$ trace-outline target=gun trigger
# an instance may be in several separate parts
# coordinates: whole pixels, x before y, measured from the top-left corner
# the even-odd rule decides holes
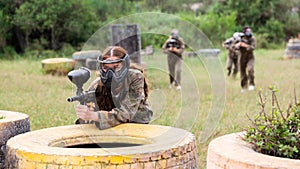
[[[89,104],[89,108],[92,109],[93,107],[93,103],[91,101]]]

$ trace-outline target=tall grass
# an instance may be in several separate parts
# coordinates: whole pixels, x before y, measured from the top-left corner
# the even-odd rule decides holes
[[[281,60],[285,50],[259,50],[255,51],[256,58],[255,67],[255,73],[256,91],[241,93],[239,77],[235,79],[229,77],[225,77],[225,90],[226,96],[224,102],[224,107],[219,114],[221,120],[213,122],[217,124],[212,132],[210,137],[204,142],[200,142],[199,138],[205,127],[204,124],[213,123],[207,119],[213,102],[211,78],[203,62],[198,58],[194,58],[184,57],[183,71],[182,76],[182,90],[178,91],[174,89],[170,89],[167,69],[166,56],[157,50],[155,54],[151,56],[143,56],[143,61],[147,66],[147,77],[151,87],[150,102],[154,111],[154,117],[150,124],[168,125],[183,128],[190,131],[195,134],[198,144],[199,168],[205,168],[207,149],[209,142],[216,137],[229,133],[241,131],[250,122],[247,118],[246,113],[252,116],[260,109],[257,105],[259,88],[266,89],[271,85],[276,85],[279,89],[278,98],[283,108],[286,105],[293,99],[293,92],[294,88],[299,91],[300,74],[300,60],[296,59],[290,60]],[[76,89],[66,76],[58,76],[46,75],[42,73],[41,60],[30,60],[20,59],[13,61],[0,60],[0,75],[1,79],[0,88],[0,109],[21,112],[30,115],[31,130],[36,130],[49,127],[74,124],[76,117],[74,110],[75,103],[70,103],[66,102],[66,98],[73,95]],[[225,76],[225,65],[226,51],[221,51],[219,58]],[[93,72],[91,80],[97,75]],[[267,90],[263,90],[267,94]]]

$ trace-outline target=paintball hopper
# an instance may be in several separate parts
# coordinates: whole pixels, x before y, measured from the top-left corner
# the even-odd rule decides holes
[[[87,82],[90,77],[90,70],[88,68],[82,67],[77,70],[74,70],[68,73],[68,77],[70,81],[76,85],[76,86],[80,88],[84,85],[83,84]]]
[[[68,73],[68,77],[70,81],[76,85],[77,89],[76,94],[78,96],[71,97],[67,99],[68,102],[72,102],[76,100],[80,100],[80,103],[83,104],[83,99],[82,101],[83,93],[83,84],[87,82],[90,77],[90,70],[88,68],[82,67],[77,70],[74,70]]]

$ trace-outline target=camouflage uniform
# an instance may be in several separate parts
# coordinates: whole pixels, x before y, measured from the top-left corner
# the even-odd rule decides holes
[[[178,40],[180,44],[180,49],[179,47],[178,53],[168,51],[167,44],[168,46],[168,42],[172,39],[172,36],[170,36],[162,46],[163,52],[167,54],[167,59],[169,72],[170,84],[176,83],[175,84],[175,86],[179,86],[181,85],[181,81],[182,63],[182,54],[184,51],[185,45],[183,40],[180,36]]]
[[[231,74],[235,77],[238,72],[239,68],[238,59],[240,55],[240,53],[239,49],[235,48],[234,44],[238,42],[232,37],[230,38],[225,40],[225,42],[223,42],[223,47],[224,47],[228,50],[228,54],[226,62],[226,68],[228,71],[227,75],[230,76],[232,69],[232,65],[234,66],[233,69],[233,74]]]
[[[143,73],[139,70],[135,69],[129,69],[127,76],[122,83],[122,91],[116,96],[112,95],[114,94],[102,84],[100,77],[99,77],[92,82],[88,90],[89,91],[95,91],[97,103],[93,109],[98,112],[99,122],[90,122],[95,124],[100,129],[104,129],[108,128],[124,123],[132,122],[133,123],[141,123],[145,124],[149,123],[151,118],[153,114],[148,103],[146,94],[145,89],[145,85],[146,85]]]
[[[253,35],[251,38],[242,37],[242,41],[249,45],[247,48],[243,47],[240,47],[241,56],[239,60],[240,68],[241,87],[244,89],[248,87],[248,82],[249,80],[249,85],[255,86],[254,77],[254,64],[255,58],[253,52],[255,50],[256,46],[256,39]]]

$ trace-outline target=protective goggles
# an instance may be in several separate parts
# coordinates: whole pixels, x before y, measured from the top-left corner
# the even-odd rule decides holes
[[[130,64],[130,59],[128,54],[125,54],[125,57],[115,60],[98,60],[99,64],[100,77],[104,83],[108,80],[108,81],[113,80],[116,82],[120,82],[126,77]],[[115,64],[118,63],[118,65],[114,68],[105,65],[108,64]]]

